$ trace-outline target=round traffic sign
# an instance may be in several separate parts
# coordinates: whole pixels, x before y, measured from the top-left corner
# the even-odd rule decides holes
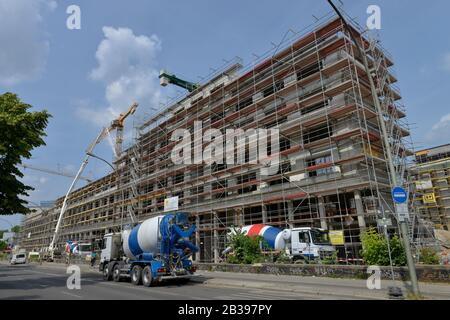
[[[393,187],[392,194],[393,200],[398,203],[404,203],[406,202],[408,197],[407,193],[404,188],[400,187],[395,187],[394,189]]]

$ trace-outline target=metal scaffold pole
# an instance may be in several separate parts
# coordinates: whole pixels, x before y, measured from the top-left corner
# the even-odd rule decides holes
[[[392,184],[394,187],[398,185],[397,174],[395,169],[388,135],[382,110],[376,89],[369,67],[366,55],[355,37],[346,20],[338,9],[331,0],[327,0],[342,21],[350,36],[355,43],[355,45],[363,61],[364,67],[367,74],[373,99],[378,114],[382,138],[386,149],[386,153],[390,175]],[[410,278],[413,292],[416,296],[420,295],[415,267],[411,251],[406,222],[403,218],[399,216],[399,208],[397,204],[394,205],[396,215],[399,221],[400,231],[402,235]]]

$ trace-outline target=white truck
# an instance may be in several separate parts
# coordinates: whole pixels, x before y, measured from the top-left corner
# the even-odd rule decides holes
[[[248,236],[262,236],[268,245],[269,249],[286,252],[293,261],[301,259],[318,260],[331,259],[336,252],[335,248],[331,245],[327,231],[323,229],[310,227],[304,227],[282,230],[276,227],[260,224],[256,224],[242,227],[241,232],[245,233]],[[230,246],[222,253],[225,253],[231,250]]]

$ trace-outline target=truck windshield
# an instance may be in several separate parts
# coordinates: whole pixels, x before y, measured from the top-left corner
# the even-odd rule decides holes
[[[312,240],[314,244],[323,245],[331,245],[330,242],[328,234],[326,231],[314,230],[314,229],[309,231],[311,231]]]

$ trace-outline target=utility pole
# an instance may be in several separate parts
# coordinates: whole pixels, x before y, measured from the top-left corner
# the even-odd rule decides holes
[[[368,77],[373,100],[377,111],[380,125],[381,133],[385,147],[388,163],[389,170],[391,178],[391,182],[394,187],[398,186],[397,176],[393,162],[391,149],[382,110],[374,82],[369,68],[366,54],[360,46],[359,42],[355,37],[351,29],[339,10],[331,0],[327,0],[333,9],[342,21],[350,36],[355,43],[357,49],[363,60],[364,67]],[[395,212],[399,221],[400,231],[401,232],[406,255],[408,268],[413,292],[416,296],[420,295],[415,267],[411,251],[408,235],[407,225],[405,220],[399,216],[398,204],[394,204]]]

